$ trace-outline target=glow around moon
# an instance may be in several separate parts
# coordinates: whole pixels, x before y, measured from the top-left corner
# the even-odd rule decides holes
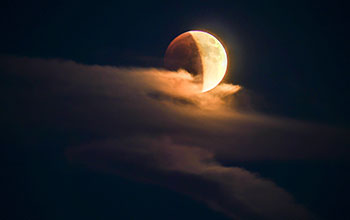
[[[226,72],[227,68],[227,57],[226,52],[222,44],[215,37],[208,33],[201,31],[190,31],[190,32],[198,46],[200,56],[202,60],[203,70],[203,83],[202,92],[208,91],[216,87],[222,80]]]
[[[212,35],[206,32],[193,30],[195,31],[189,31],[182,34],[175,38],[170,44],[167,49],[164,60],[165,67],[171,70],[184,69],[193,74],[194,75],[200,75],[202,86],[201,92],[205,92],[214,88],[222,81],[227,69],[227,57],[226,52],[222,44]]]

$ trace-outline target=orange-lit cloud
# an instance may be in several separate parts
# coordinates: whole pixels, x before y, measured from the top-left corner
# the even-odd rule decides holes
[[[345,136],[346,132],[285,119],[238,112],[234,107],[236,92],[244,92],[239,85],[221,84],[213,90],[205,93],[200,93],[200,86],[192,75],[182,70],[176,72],[153,68],[119,68],[110,66],[84,65],[69,61],[3,57],[0,61],[0,70],[10,81],[14,79],[22,83],[20,88],[4,87],[3,94],[12,94],[12,99],[4,99],[11,115],[5,122],[15,120],[33,133],[37,127],[70,134],[84,134],[86,139],[76,139],[74,146],[64,146],[68,157],[72,163],[80,163],[92,168],[110,172],[168,187],[179,192],[187,194],[215,209],[235,218],[242,219],[303,219],[310,218],[310,214],[302,207],[294,202],[293,197],[272,182],[242,168],[225,166],[226,162],[272,159],[332,158],[346,155],[346,144],[350,140]],[[15,107],[11,107],[12,100],[17,101]],[[22,112],[17,109],[27,109]],[[334,143],[339,143],[335,149]]]

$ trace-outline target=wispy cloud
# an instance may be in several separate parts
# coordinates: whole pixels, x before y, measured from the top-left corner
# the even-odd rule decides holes
[[[227,162],[272,159],[334,158],[348,155],[347,144],[349,140],[345,131],[279,118],[268,117],[254,113],[244,113],[236,111],[234,107],[238,101],[235,94],[239,91],[244,92],[239,85],[222,84],[210,92],[200,93],[200,86],[192,75],[182,70],[176,72],[152,68],[123,68],[108,66],[84,65],[69,61],[3,57],[0,60],[0,70],[3,74],[3,96],[10,115],[5,123],[21,123],[29,128],[40,126],[73,134],[77,132],[85,134],[90,138],[79,141],[73,146],[66,146],[67,157],[73,162],[84,164],[92,168],[162,185],[177,191],[190,195],[195,199],[203,201],[211,207],[232,217],[240,219],[305,219],[311,216],[304,208],[294,202],[293,197],[272,182],[242,168],[223,166]],[[11,94],[11,99],[6,98],[6,94]],[[12,82],[20,86],[11,86]]]
[[[184,193],[191,196],[195,199],[205,202],[209,207],[222,212],[235,219],[308,219],[312,217],[305,208],[296,204],[290,195],[272,182],[264,179],[244,169],[236,167],[226,167],[222,165],[216,160],[213,153],[198,146],[188,146],[175,144],[169,136],[153,137],[132,136],[128,138],[122,139],[103,141],[69,149],[67,153],[70,159],[80,162],[88,166],[130,177],[135,179],[149,182],[167,187],[176,191]]]

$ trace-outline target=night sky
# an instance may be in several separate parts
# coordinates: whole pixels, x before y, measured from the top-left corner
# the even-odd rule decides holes
[[[219,163],[224,167],[238,167],[253,173],[257,178],[271,181],[294,199],[295,203],[310,213],[310,219],[350,219],[348,208],[350,193],[349,158],[350,154],[349,111],[349,38],[348,5],[340,1],[163,1],[108,2],[96,1],[52,2],[8,1],[0,4],[0,65],[2,142],[1,146],[2,180],[1,194],[2,206],[1,219],[92,219],[230,219],[237,212],[236,219],[286,219],[284,215],[260,215],[238,202],[217,208],[208,205],[207,198],[214,199],[219,205],[228,198],[217,196],[222,192],[216,180],[204,181],[202,177],[182,172],[186,163],[174,156],[175,171],[157,170],[157,165],[169,166],[161,157],[169,154],[160,150],[163,144],[175,149],[180,145],[179,155],[204,154],[203,158]],[[111,70],[126,75],[136,71],[163,70],[163,57],[169,43],[178,35],[189,30],[206,30],[219,36],[227,50],[230,64],[224,82],[242,86],[242,90],[234,94],[234,109],[241,113],[269,118],[279,126],[273,127],[264,123],[256,125],[239,121],[244,129],[254,129],[254,134],[242,132],[231,138],[231,134],[219,135],[198,127],[220,122],[207,118],[190,125],[185,124],[186,117],[174,116],[164,107],[158,114],[152,113],[156,106],[148,107],[154,101],[141,101],[129,92],[148,79],[113,78]],[[161,104],[167,100],[176,106],[193,105],[192,100],[180,100],[153,92],[145,94]],[[140,148],[141,152],[117,150],[119,156],[109,156],[117,151],[109,151],[109,140],[114,144]],[[202,151],[192,151],[188,144],[198,144],[214,154],[213,158]],[[144,148],[156,151],[156,162],[138,162],[154,157],[142,153]],[[241,139],[249,150],[238,148],[236,157],[234,151],[227,148],[239,144]],[[112,78],[94,77],[94,73],[100,71]],[[205,136],[202,132],[210,133],[202,143],[197,137]],[[113,79],[117,81],[122,89],[114,89]],[[226,146],[225,150],[217,150],[220,144]],[[172,141],[164,140],[160,136],[169,136]],[[89,146],[80,150],[75,146]],[[229,213],[226,207],[234,207]],[[238,127],[232,124],[233,131]]]

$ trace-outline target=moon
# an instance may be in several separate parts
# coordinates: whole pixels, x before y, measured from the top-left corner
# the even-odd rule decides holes
[[[169,45],[166,51],[164,59],[164,66],[168,69],[173,70],[184,69],[194,75],[201,75],[202,88],[201,92],[206,92],[216,87],[222,80],[226,72],[228,63],[226,51],[221,42],[212,35],[204,31],[192,30],[184,33],[176,37]]]

